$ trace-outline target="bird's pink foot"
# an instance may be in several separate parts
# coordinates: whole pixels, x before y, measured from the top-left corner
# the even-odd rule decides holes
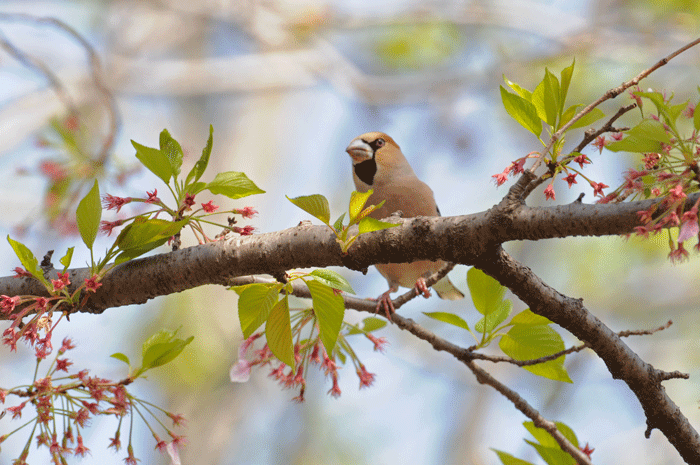
[[[377,305],[375,311],[377,314],[382,308],[385,313],[388,320],[391,321],[392,319],[391,315],[395,314],[395,310],[390,294],[393,290],[390,289],[384,293],[377,298]]]
[[[422,294],[424,298],[428,299],[431,295],[429,289],[426,285],[425,279],[422,277],[417,280],[415,284],[415,288],[418,294]]]

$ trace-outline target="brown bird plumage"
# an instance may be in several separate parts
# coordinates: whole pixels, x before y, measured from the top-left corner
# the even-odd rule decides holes
[[[420,216],[440,216],[432,190],[418,178],[401,151],[397,143],[389,136],[380,132],[370,132],[355,138],[346,149],[353,161],[353,178],[358,192],[374,191],[367,201],[367,205],[377,205],[384,199],[386,203],[370,215],[377,219],[385,218],[400,210],[405,218]],[[410,288],[414,287],[427,298],[430,294],[425,285],[425,278],[445,266],[444,261],[419,261],[410,263],[376,264],[376,268],[388,281],[390,289],[379,297],[377,308],[383,307],[389,317],[394,310],[389,293],[397,291],[399,286]],[[445,277],[433,286],[440,298],[451,300],[461,299],[465,296]]]

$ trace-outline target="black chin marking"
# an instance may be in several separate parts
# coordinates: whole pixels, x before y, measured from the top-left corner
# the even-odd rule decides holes
[[[354,164],[354,169],[355,173],[359,179],[363,182],[368,185],[373,185],[374,177],[376,173],[377,169],[376,161],[375,161],[374,157],[360,163]]]

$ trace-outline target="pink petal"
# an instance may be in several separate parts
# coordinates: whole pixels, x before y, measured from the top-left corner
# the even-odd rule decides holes
[[[231,382],[246,382],[250,379],[251,367],[250,362],[244,359],[239,359],[237,363],[232,366],[230,370],[230,378]]]

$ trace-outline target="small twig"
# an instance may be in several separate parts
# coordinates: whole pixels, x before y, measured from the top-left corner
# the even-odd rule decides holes
[[[599,136],[607,132],[619,132],[629,129],[627,128],[615,128],[612,125],[617,119],[627,112],[637,107],[636,102],[621,108],[599,129],[594,131],[592,130],[585,132],[584,137],[581,142],[572,152],[580,153],[585,147]],[[525,189],[524,198],[528,196],[540,185],[548,178],[549,172],[548,172],[531,181]],[[569,160],[569,156],[561,161],[561,163],[565,163]]]
[[[548,356],[527,360],[516,360],[509,357],[501,356],[494,356],[473,352],[471,358],[489,361],[495,363],[504,362],[519,366],[529,366],[544,363],[558,358],[565,355],[578,352],[590,347],[590,344],[586,343],[580,345],[571,347]],[[617,332],[618,336],[623,337],[647,335],[651,335],[659,331],[665,330],[673,324],[670,319],[666,324],[659,327],[647,330],[628,330]]]
[[[455,267],[455,263],[447,263],[444,267],[439,270],[426,279],[425,283],[427,287],[431,287],[450,272]],[[397,310],[406,303],[422,294],[414,287],[407,292],[399,296],[392,300],[395,309]]]
[[[673,58],[685,51],[700,43],[700,37],[663,58],[649,68],[643,71],[631,80],[625,82],[619,86],[608,90],[599,98],[587,106],[577,114],[568,122],[551,136],[550,140],[541,155],[529,170],[534,173],[543,161],[545,155],[549,152],[556,141],[577,121],[605,101],[616,97],[622,93],[627,89],[638,84],[641,80],[645,78],[657,69],[665,65]]]
[[[620,128],[614,128],[612,125],[620,116],[637,107],[637,103],[635,102],[627,106],[621,107],[606,123],[606,124],[596,131],[590,133],[586,132],[582,141],[573,151],[579,153],[590,143],[603,134],[609,132],[620,132],[628,129]]]

